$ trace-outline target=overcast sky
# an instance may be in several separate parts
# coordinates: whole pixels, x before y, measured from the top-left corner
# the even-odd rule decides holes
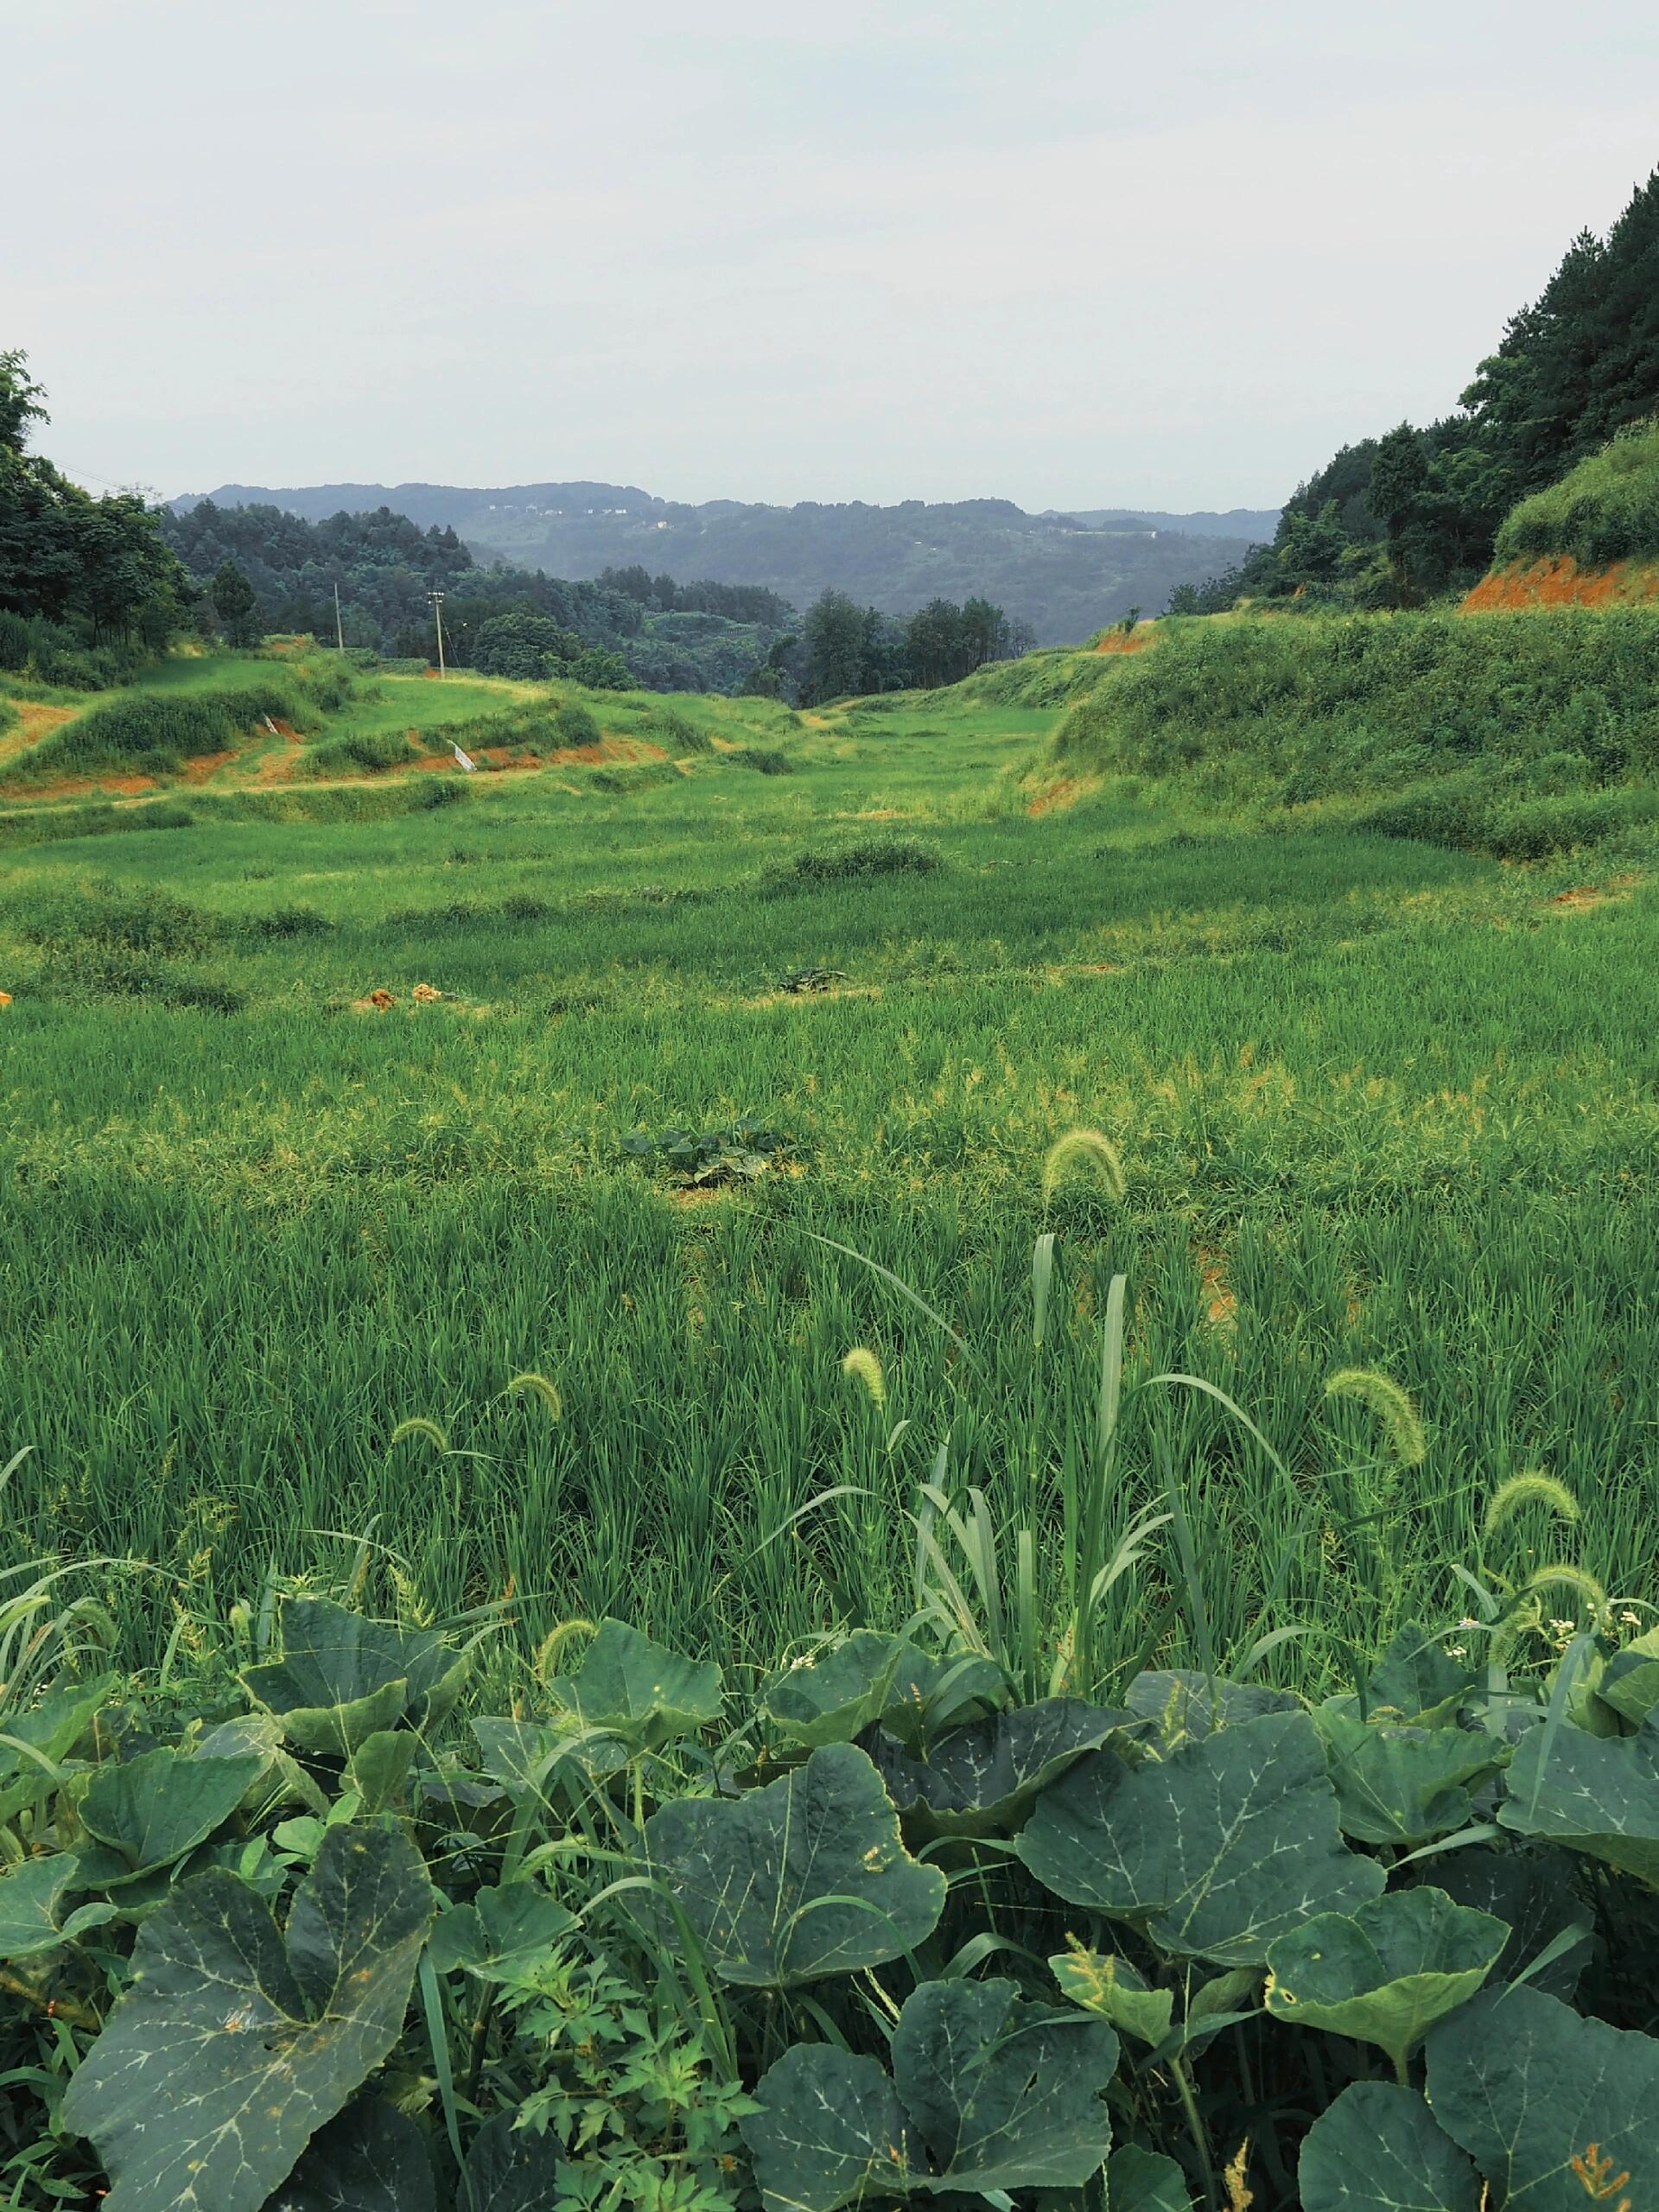
[[[0,233],[0,346],[24,346],[52,400],[43,448],[79,474],[175,493],[226,481],[617,480],[683,499],[1007,496],[1028,505],[1274,506],[1343,440],[1443,411],[1581,225],[1603,230],[1659,159],[1659,12],[1649,0],[958,0],[940,8],[906,0],[0,0],[8,216]]]

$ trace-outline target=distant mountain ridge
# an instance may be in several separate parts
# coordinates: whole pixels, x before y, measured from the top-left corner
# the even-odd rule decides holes
[[[692,505],[662,499],[639,487],[582,480],[494,487],[342,483],[284,488],[231,484],[171,502],[182,513],[207,497],[220,506],[268,503],[312,521],[385,506],[423,526],[453,527],[478,556],[578,580],[635,563],[683,579],[766,585],[804,608],[831,585],[890,613],[907,613],[935,599],[983,595],[1031,623],[1041,644],[1077,641],[1136,606],[1155,613],[1177,582],[1198,582],[1239,561],[1251,541],[1271,536],[1277,515],[1248,510],[1184,517],[1124,508],[1031,515],[1011,501],[992,499],[934,504],[802,503],[787,507],[722,499]]]

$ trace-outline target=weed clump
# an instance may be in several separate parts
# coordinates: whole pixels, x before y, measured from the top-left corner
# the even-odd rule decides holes
[[[348,774],[355,771],[379,774],[407,764],[415,754],[408,738],[391,733],[357,733],[326,742],[309,750],[300,763],[302,772],[310,775]]]
[[[785,861],[772,864],[766,871],[766,880],[779,886],[817,885],[878,878],[899,874],[925,874],[937,871],[944,865],[942,855],[931,846],[918,839],[890,836],[864,838],[804,850]]]
[[[620,1139],[625,1155],[664,1170],[672,1182],[685,1186],[705,1186],[759,1177],[792,1149],[785,1134],[747,1116],[734,1122],[698,1133],[673,1126],[656,1135],[639,1130]]]

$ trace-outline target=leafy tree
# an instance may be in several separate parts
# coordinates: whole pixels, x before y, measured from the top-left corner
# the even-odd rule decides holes
[[[211,588],[211,596],[228,642],[236,646],[248,646],[257,642],[260,633],[258,598],[245,574],[233,560],[227,558],[215,573]]]
[[[0,351],[0,447],[20,454],[28,441],[30,423],[49,419],[41,403],[45,396],[43,389],[27,375],[27,353],[19,349]]]

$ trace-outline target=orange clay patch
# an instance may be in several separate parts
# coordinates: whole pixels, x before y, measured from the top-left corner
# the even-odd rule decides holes
[[[1094,649],[1098,654],[1128,654],[1145,650],[1154,642],[1156,632],[1149,623],[1141,623],[1132,632],[1113,628],[1103,637]]]
[[[1059,777],[1045,785],[1028,804],[1027,812],[1030,817],[1038,817],[1057,811],[1067,810],[1099,788],[1099,778],[1085,776]]]
[[[1206,1318],[1211,1325],[1219,1328],[1236,1326],[1236,1296],[1225,1280],[1224,1256],[1200,1247],[1194,1255],[1201,1272],[1201,1287],[1205,1303]]]
[[[1463,612],[1479,612],[1558,606],[1596,606],[1659,603],[1659,563],[1624,561],[1598,569],[1582,569],[1570,556],[1513,565],[1489,574],[1464,599]]]

